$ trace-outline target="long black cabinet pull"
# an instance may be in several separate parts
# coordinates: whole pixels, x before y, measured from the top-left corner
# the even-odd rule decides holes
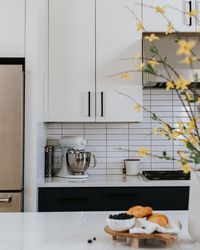
[[[193,11],[192,10],[192,1],[189,1],[189,12]],[[189,26],[192,26],[192,17],[190,15],[189,20]]]
[[[87,197],[68,197],[66,198],[61,198],[58,200],[63,201],[82,201],[90,199]]]
[[[88,117],[92,116],[91,115],[90,106],[91,108],[91,94],[89,90],[88,95]]]
[[[110,193],[107,195],[115,197],[125,197],[130,196],[128,197],[133,197],[137,196],[137,193]]]
[[[103,92],[101,92],[101,117],[105,116],[104,115],[104,99]]]

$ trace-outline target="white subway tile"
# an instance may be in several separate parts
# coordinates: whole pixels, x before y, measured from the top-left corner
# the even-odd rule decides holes
[[[52,129],[47,129],[47,134],[50,135],[61,135],[61,129],[50,128]]]
[[[128,134],[128,128],[126,129],[115,129],[111,128],[113,129],[107,129],[107,134],[110,135],[116,135],[121,134],[119,135],[124,135]]]
[[[85,134],[88,135],[102,135],[106,134],[106,129],[85,129]]]
[[[128,127],[128,123],[108,123],[107,126],[108,129],[127,129]]]
[[[102,135],[103,134],[94,134],[90,135],[86,134],[85,137],[86,140],[106,140],[106,134]]]
[[[62,123],[62,128],[65,129],[84,129],[84,123]]]
[[[46,126],[48,129],[61,129],[61,123],[47,123]]]
[[[85,128],[88,129],[103,129],[101,128],[105,129],[106,127],[106,123],[85,123]]]
[[[62,129],[62,135],[67,136],[68,135],[73,136],[71,135],[76,136],[77,134],[77,136],[81,135],[82,137],[84,134],[84,129]]]
[[[106,175],[106,169],[100,168],[89,168],[87,172],[88,172],[89,175]]]
[[[122,134],[112,135],[108,134],[107,136],[107,140],[128,140],[128,134],[120,135]]]

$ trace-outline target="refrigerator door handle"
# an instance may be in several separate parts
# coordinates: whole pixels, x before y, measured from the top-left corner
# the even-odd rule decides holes
[[[0,199],[0,203],[10,203],[12,200],[12,195],[11,194],[9,195],[4,196],[6,197],[1,197]]]

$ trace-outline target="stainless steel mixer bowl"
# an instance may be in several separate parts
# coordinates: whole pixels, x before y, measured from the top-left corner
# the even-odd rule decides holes
[[[72,173],[73,174],[84,174],[84,173],[90,166],[91,158],[95,159],[94,160],[94,164],[93,167],[97,166],[96,165],[96,162],[95,155],[94,155],[89,152],[73,150],[71,151],[66,153],[66,156],[67,166]]]

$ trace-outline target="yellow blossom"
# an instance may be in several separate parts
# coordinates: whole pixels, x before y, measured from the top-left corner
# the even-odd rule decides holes
[[[185,124],[182,122],[177,122],[175,125],[176,129],[177,127],[178,133],[179,131],[182,135],[185,131]]]
[[[197,98],[197,103],[200,104],[200,97]]]
[[[168,34],[170,34],[174,32],[174,27],[170,21],[167,26],[166,36]]]
[[[187,13],[190,17],[196,17],[198,15],[198,11],[197,10],[193,10]]]
[[[196,118],[192,118],[187,124],[188,126],[187,131],[189,134],[193,132],[192,131],[196,128]]]
[[[157,61],[154,57],[152,60],[148,60],[148,64],[150,64],[154,69],[155,66],[159,65],[159,61],[158,63]]]
[[[140,104],[136,103],[135,105],[134,103],[134,107],[135,111],[139,113],[140,111],[141,113],[141,108],[142,108]]]
[[[166,89],[167,91],[171,89],[174,89],[175,86],[173,82],[172,81],[168,81],[166,84]]]
[[[194,145],[197,145],[198,144],[198,140],[196,136],[192,135],[191,134],[188,138],[189,142]]]
[[[193,97],[187,90],[185,93],[185,100],[189,101],[193,101]]]
[[[180,133],[176,131],[173,131],[169,136],[171,140],[173,140],[178,139],[176,138],[180,136]]]
[[[137,53],[135,57],[135,59],[142,59],[142,57],[140,53]]]
[[[191,83],[191,82],[184,79],[183,76],[180,75],[178,80],[175,85],[176,85],[176,89],[179,90],[179,89],[183,90],[187,90],[188,89],[188,85],[192,84]]]
[[[123,73],[119,76],[122,78],[126,80],[131,80],[132,78],[130,74],[131,73],[126,72],[124,73]]]
[[[179,63],[191,65],[193,62],[197,60],[197,57],[193,56],[186,56],[188,57],[184,57],[186,58]]]
[[[135,68],[137,71],[141,71],[145,65],[146,64],[142,63],[137,65],[136,64]]]
[[[149,149],[145,148],[146,147],[142,147],[138,149],[138,155],[142,157],[146,157],[149,153]]]
[[[188,160],[188,158],[184,152],[180,151],[177,152],[182,159],[187,160]]]
[[[139,33],[139,31],[143,31],[144,30],[144,26],[142,22],[138,22],[136,25],[136,29]]]
[[[159,6],[158,6],[156,7],[155,8],[155,12],[157,13],[164,14],[166,11],[164,7],[163,8]]]
[[[177,43],[179,44],[179,49],[177,51],[177,55],[181,55],[183,54],[187,55],[187,56],[191,54],[191,50],[195,45],[195,41],[193,40],[187,42],[186,40],[181,40]]]
[[[181,166],[183,167],[181,168],[185,174],[189,173],[192,169],[190,165],[188,164],[190,163],[185,163]]]
[[[150,42],[151,42],[155,40],[159,40],[159,37],[154,34],[149,35],[151,36],[145,36],[145,39],[149,41]]]
[[[168,135],[170,133],[169,126],[167,124],[163,123],[162,122],[162,127],[164,128],[160,129],[160,135],[163,136]]]
[[[153,128],[152,130],[152,134],[156,135],[159,134],[160,131],[159,128]]]

